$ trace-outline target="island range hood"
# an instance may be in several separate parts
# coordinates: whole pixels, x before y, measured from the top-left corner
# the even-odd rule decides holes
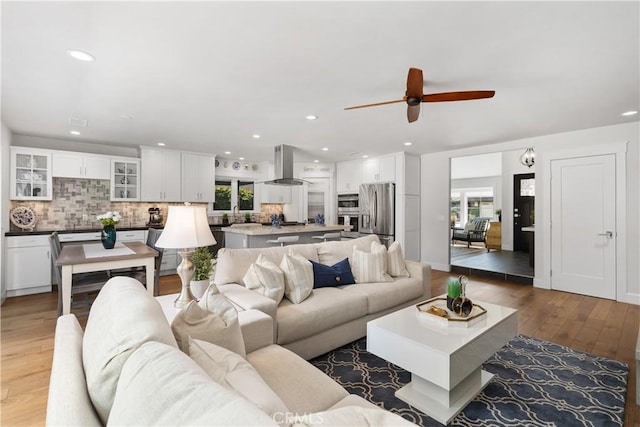
[[[282,144],[275,147],[274,167],[275,179],[267,181],[265,181],[265,184],[291,186],[303,185],[307,181],[293,177],[293,153],[294,147]]]

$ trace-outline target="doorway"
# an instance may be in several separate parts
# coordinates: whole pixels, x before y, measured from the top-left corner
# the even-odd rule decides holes
[[[513,196],[513,250],[530,253],[530,241],[532,237],[530,231],[523,231],[522,228],[533,226],[535,222],[535,173],[530,173],[526,174],[518,174],[514,175]]]

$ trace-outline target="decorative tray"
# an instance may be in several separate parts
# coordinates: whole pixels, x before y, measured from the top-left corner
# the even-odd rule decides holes
[[[478,304],[474,304],[471,312],[468,317],[463,317],[458,315],[452,311],[447,309],[447,301],[445,297],[436,297],[417,304],[416,306],[420,313],[425,315],[428,317],[449,325],[469,326],[476,323],[475,319],[479,318],[487,313],[487,310]]]

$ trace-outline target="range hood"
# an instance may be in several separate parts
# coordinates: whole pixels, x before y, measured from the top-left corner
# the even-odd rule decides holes
[[[300,179],[293,178],[293,153],[294,147],[282,144],[275,147],[274,169],[275,179],[269,181],[265,181],[265,184],[291,186],[303,185],[307,181]]]

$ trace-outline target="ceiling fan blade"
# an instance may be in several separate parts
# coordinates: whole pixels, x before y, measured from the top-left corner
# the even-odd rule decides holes
[[[376,103],[361,105],[349,107],[344,108],[344,110],[348,110],[362,108],[384,105],[396,103],[405,102],[407,98],[402,98],[404,99],[389,101]]]
[[[457,92],[451,92],[428,94],[422,96],[422,102],[441,102],[456,101],[471,100],[488,98],[492,98],[496,91],[459,91]]]
[[[408,73],[407,82],[406,98],[417,98],[419,99],[423,97],[423,89],[424,83],[422,70],[417,68],[410,68]]]
[[[418,119],[420,112],[420,104],[416,105],[409,105],[407,108],[407,114],[408,122],[410,123],[414,122]]]

